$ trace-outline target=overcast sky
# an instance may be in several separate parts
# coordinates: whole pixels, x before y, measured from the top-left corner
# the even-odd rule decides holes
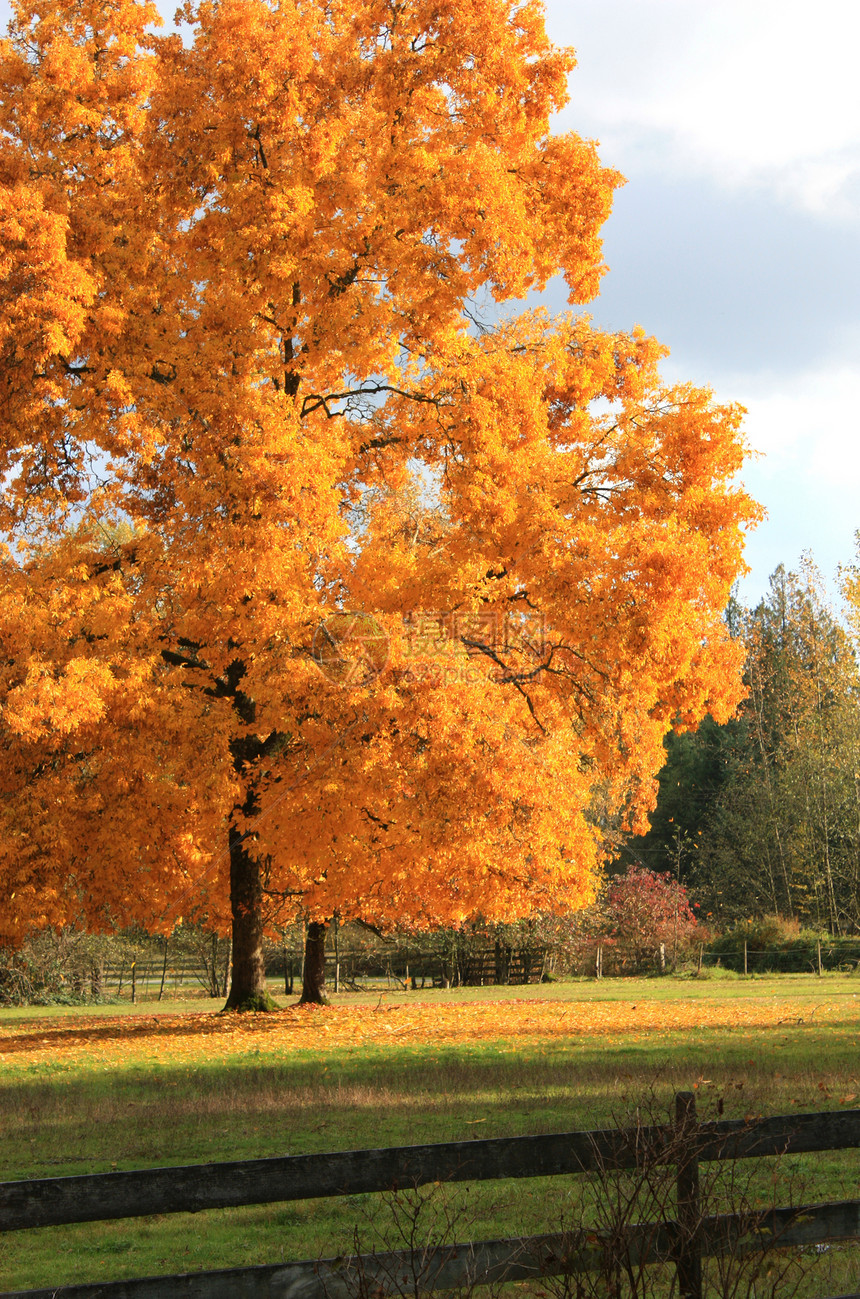
[[[591,313],[599,324],[619,329],[641,324],[671,348],[666,377],[711,384],[720,398],[748,406],[747,439],[762,456],[745,472],[747,485],[768,510],[768,518],[750,538],[747,556],[752,571],[741,587],[744,599],[757,600],[776,564],[795,565],[802,551],[811,550],[827,578],[854,557],[854,531],[860,527],[860,79],[856,67],[860,36],[860,5],[843,0],[602,0],[546,0],[548,26],[555,41],[576,46],[579,64],[572,78],[572,102],[557,123],[599,140],[602,159],[628,177],[605,231],[605,252],[610,271]],[[0,18],[4,27],[9,5],[0,0]]]

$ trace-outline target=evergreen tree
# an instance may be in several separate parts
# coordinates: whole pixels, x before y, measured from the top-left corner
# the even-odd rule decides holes
[[[694,890],[713,920],[725,922],[751,915],[778,914],[840,933],[857,928],[860,918],[860,682],[852,640],[828,605],[819,572],[808,558],[796,574],[778,566],[771,578],[768,596],[752,611],[733,604],[726,619],[734,635],[746,642],[746,697],[736,718],[721,725],[707,718],[697,731],[667,736],[667,762],[659,778],[659,795],[648,834],[627,849],[653,869],[670,869]]]

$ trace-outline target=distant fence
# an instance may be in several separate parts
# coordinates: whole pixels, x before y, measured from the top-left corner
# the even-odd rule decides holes
[[[326,952],[326,976],[329,987],[342,991],[385,985],[392,988],[454,987],[502,984],[523,985],[539,982],[548,968],[547,948],[514,947],[499,943],[485,947],[471,945],[444,955],[435,950],[414,949]],[[199,955],[177,955],[129,954],[126,958],[71,972],[65,981],[70,992],[80,995],[105,996],[131,1000],[161,1000],[195,989],[212,997],[226,996],[230,975],[230,945],[224,941]],[[282,980],[285,994],[292,994],[301,983],[302,957],[300,949],[271,946],[266,952],[267,977]]]
[[[484,944],[473,942],[454,943],[446,952],[418,945],[363,949],[330,947],[326,954],[326,978],[330,988],[339,991],[381,987],[400,988],[519,985],[536,984],[558,968],[558,957],[549,946],[516,946],[500,941]],[[668,944],[657,944],[643,955],[642,946],[628,950],[621,942],[593,939],[573,963],[578,972],[599,978],[606,974],[635,973],[646,967],[652,972],[699,971],[720,967],[740,974],[860,972],[860,940],[836,939],[763,948],[741,943],[731,947],[722,942],[713,950],[688,946],[681,957]],[[72,970],[65,977],[64,988],[74,995],[139,1000],[162,1000],[195,990],[214,998],[225,996],[230,982],[230,941],[214,938],[197,952],[143,951],[128,953],[125,957]],[[301,982],[302,958],[301,947],[272,944],[265,949],[267,977],[283,981],[284,992],[291,995]]]
[[[597,1271],[610,1245],[638,1264],[668,1264],[676,1268],[680,1299],[702,1299],[702,1259],[720,1255],[812,1246],[860,1240],[860,1199],[703,1216],[700,1205],[699,1163],[860,1147],[860,1110],[775,1117],[751,1123],[735,1121],[697,1122],[694,1093],[677,1094],[674,1123],[623,1130],[600,1130],[312,1155],[0,1183],[0,1232],[55,1225],[415,1188],[426,1184],[618,1171],[640,1167],[644,1156],[675,1168],[676,1218],[627,1225],[621,1239],[606,1240],[600,1231],[588,1230],[429,1247],[416,1254],[404,1251],[69,1286],[15,1293],[24,1299],[214,1299],[355,1299],[360,1294],[400,1294]]]
[[[484,945],[473,944],[454,946],[449,952],[403,947],[393,952],[378,950],[339,953],[330,951],[326,959],[326,977],[331,987],[354,989],[384,981],[390,986],[409,988],[467,986],[522,985],[540,982],[549,967],[549,952],[546,947],[524,946],[517,947],[501,942]],[[293,957],[288,960],[293,969]]]
[[[149,959],[135,959],[107,964],[100,970],[99,991],[103,994],[128,997],[131,1001],[155,997],[158,1001],[192,987],[214,997],[226,995],[229,972],[229,957],[222,967],[221,962],[213,968],[198,960],[190,957],[166,962]]]
[[[674,951],[671,944],[654,941],[652,946],[641,943],[625,944],[622,940],[591,938],[572,962],[577,973],[597,978],[642,973],[690,973],[719,968],[743,975],[794,973],[860,972],[860,941],[840,938],[813,942],[797,942],[761,947],[743,942],[732,944],[720,939],[710,950],[703,944],[686,944],[682,951]]]
[[[739,943],[733,946],[718,944],[715,949],[703,952],[703,964],[707,967],[721,966],[742,974],[765,973],[797,973],[852,972],[860,967],[860,940],[836,939],[809,943],[794,942],[764,947],[746,943]]]

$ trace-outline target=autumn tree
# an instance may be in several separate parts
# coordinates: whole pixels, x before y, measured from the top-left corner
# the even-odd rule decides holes
[[[20,0],[2,50],[0,327],[3,503],[2,707],[4,826],[0,847],[4,939],[79,915],[93,926],[132,919],[165,929],[192,910],[233,928],[232,1007],[265,1006],[261,943],[267,916],[302,911],[318,950],[330,915],[427,925],[577,906],[590,899],[605,823],[642,824],[667,728],[727,715],[739,698],[739,656],[720,619],[755,508],[734,480],[743,458],[739,410],[714,404],[709,392],[660,382],[658,345],[642,333],[603,334],[582,317],[501,310],[561,274],[576,305],[595,296],[602,271],[599,231],[619,179],[576,134],[550,135],[549,119],[566,101],[572,54],[549,44],[539,3],[508,0],[218,0],[182,10],[192,36],[154,35],[154,7],[131,0]]]

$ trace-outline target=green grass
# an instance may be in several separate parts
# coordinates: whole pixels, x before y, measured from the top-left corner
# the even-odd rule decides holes
[[[7,1179],[434,1141],[600,1126],[650,1096],[667,1106],[675,1090],[697,1085],[701,1115],[736,1115],[838,1108],[841,1098],[860,1089],[856,976],[789,976],[777,979],[572,981],[533,988],[464,990],[452,992],[341,994],[340,1002],[387,1005],[418,997],[430,1004],[444,1000],[559,999],[570,1001],[700,1001],[790,998],[797,1004],[797,1021],[772,1030],[707,1029],[634,1040],[619,1035],[538,1042],[502,1040],[454,1047],[420,1043],[330,1049],[322,1043],[317,1051],[243,1049],[224,1063],[128,1065],[105,1070],[83,1065],[61,1071],[33,1062],[9,1082],[0,1075],[0,1176]],[[4,1240],[0,1285],[7,1290],[321,1256],[351,1249],[355,1230],[368,1246],[387,1236],[390,1219],[378,1196],[280,1205],[11,1233]],[[570,1211],[582,1179],[554,1179],[552,1184],[530,1181],[491,1183],[453,1193],[451,1210],[461,1239],[555,1228]],[[798,1181],[807,1200],[858,1196],[856,1151],[783,1160],[777,1186]],[[0,1027],[43,1016],[75,1019],[76,1007],[0,1011]],[[82,1008],[84,1014],[153,1014],[152,1004]],[[773,1192],[764,1160],[746,1166],[765,1202]],[[825,1023],[816,1023],[814,1009],[824,997],[841,1009]],[[195,998],[193,1011],[220,1007]],[[175,1013],[177,1005],[162,1001],[158,1013]]]

